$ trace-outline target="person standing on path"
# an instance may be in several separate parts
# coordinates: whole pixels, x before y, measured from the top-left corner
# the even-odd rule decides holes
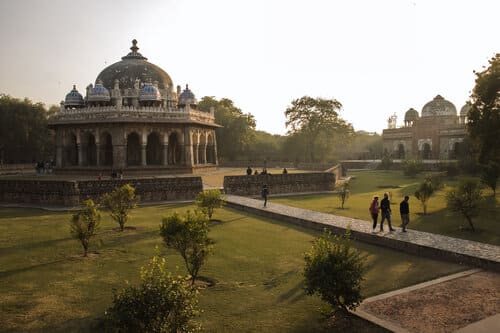
[[[391,219],[391,213],[390,202],[388,197],[388,193],[384,193],[384,199],[382,199],[380,204],[381,212],[381,216],[380,231],[383,231],[383,224],[386,219],[387,219],[388,224],[390,232],[394,231],[396,230],[392,228]]]
[[[400,212],[402,223],[402,232],[406,232],[406,227],[409,223],[409,205],[408,200],[409,202],[409,196],[405,196],[403,201],[400,204]]]
[[[267,185],[268,184],[264,184],[262,188],[261,195],[264,200],[264,207],[268,206],[267,205],[267,200],[269,192]]]
[[[370,213],[373,220],[373,229],[372,233],[376,233],[376,228],[378,219],[378,215],[380,208],[378,200],[379,199],[378,196],[374,196],[369,208]]]

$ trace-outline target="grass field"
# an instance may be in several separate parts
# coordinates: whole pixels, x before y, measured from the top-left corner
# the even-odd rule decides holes
[[[418,185],[426,175],[422,174],[415,178],[403,176],[402,171],[355,171],[348,174],[355,177],[351,182],[351,195],[345,204],[344,209],[340,209],[340,201],[335,194],[328,194],[275,198],[271,198],[272,201],[298,207],[339,215],[362,219],[369,221],[371,219],[368,210],[369,205],[373,196],[377,195],[382,199],[384,192],[390,192],[393,215],[393,225],[398,227],[401,223],[399,212],[399,203],[405,195],[410,195],[410,228],[460,238],[500,245],[500,212],[498,194],[496,198],[492,197],[492,191],[487,189],[483,191],[486,197],[481,206],[481,215],[473,219],[477,232],[471,232],[464,217],[454,214],[446,209],[445,192],[458,183],[458,179],[445,179],[446,186],[429,199],[428,206],[428,215],[422,215],[423,210],[420,203],[413,195]]]
[[[177,211],[181,212],[194,207],[190,204],[140,207],[134,211],[129,225],[133,227],[121,232],[116,231],[116,225],[104,214],[100,233],[91,246],[92,252],[88,258],[81,257],[81,248],[77,242],[69,238],[68,213],[26,209],[0,208],[0,332],[92,332],[106,308],[110,306],[113,289],[123,287],[123,281],[138,282],[138,269],[144,265],[154,253],[155,246],[159,246],[173,272],[178,265],[179,273],[185,273],[180,256],[162,246],[158,232],[161,216]],[[210,236],[216,241],[215,252],[201,272],[201,276],[217,281],[215,285],[201,291],[200,307],[205,311],[199,319],[206,332],[327,332],[325,321],[319,310],[322,304],[318,298],[306,296],[302,289],[303,253],[310,248],[312,239],[317,233],[273,220],[264,219],[226,208],[217,211],[214,217],[222,221],[211,226]],[[365,244],[354,243],[366,256],[367,271],[362,294],[369,296],[406,286],[465,269],[461,266],[414,256]],[[349,331],[354,332],[384,331],[360,320],[355,320]]]

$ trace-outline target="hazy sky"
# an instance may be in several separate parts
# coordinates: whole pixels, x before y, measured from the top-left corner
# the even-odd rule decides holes
[[[93,83],[100,71],[129,52],[132,38],[136,38],[142,54],[169,73],[175,85],[188,83],[198,99],[205,95],[230,98],[244,111],[255,115],[258,129],[281,134],[286,133],[284,111],[292,100],[307,95],[314,97],[335,98],[343,104],[342,117],[352,123],[356,129],[381,132],[391,114],[396,113],[400,124],[405,111],[412,107],[420,112],[423,105],[439,94],[454,103],[458,111],[468,98],[474,82],[473,70],[480,70],[496,52],[500,52],[499,0],[354,0],[294,1],[262,0],[122,1],[0,0],[0,92],[50,104],[58,104],[75,83],[82,94],[86,85]]]

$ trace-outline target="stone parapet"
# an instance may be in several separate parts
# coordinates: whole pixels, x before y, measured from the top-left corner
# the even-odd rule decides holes
[[[241,176],[224,176],[224,189],[227,194],[231,194],[245,196],[259,196],[263,185],[267,184],[271,195],[276,194],[293,193],[312,192],[333,191],[335,184],[335,173],[305,173],[283,174],[276,174]]]
[[[171,178],[145,178],[114,180],[90,180],[68,181],[57,181],[49,180],[45,181],[31,180],[0,180],[0,202],[7,203],[18,203],[31,204],[43,206],[75,206],[80,205],[82,201],[89,199],[99,201],[105,193],[109,193],[115,189],[124,185],[129,184],[134,187],[141,202],[187,200],[192,200],[203,188],[201,177],[173,177]]]

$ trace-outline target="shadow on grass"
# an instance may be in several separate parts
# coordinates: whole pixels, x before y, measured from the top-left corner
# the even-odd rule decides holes
[[[70,237],[65,237],[67,238],[54,239],[50,240],[46,240],[38,242],[28,243],[29,244],[24,243],[9,247],[5,248],[0,248],[2,250],[2,254],[13,254],[20,250],[36,250],[40,248],[45,248],[49,247],[56,246],[61,243],[65,242],[73,239]]]
[[[305,292],[303,288],[304,284],[303,281],[299,281],[294,287],[278,296],[278,301],[280,302],[284,302],[288,301],[290,303],[294,303],[302,299],[306,296]]]
[[[29,208],[17,207],[13,208],[5,207],[0,207],[0,219],[7,219],[25,217],[38,217],[58,215],[65,214],[68,212],[64,211],[65,212],[58,211],[47,211],[42,209],[36,208]],[[39,222],[35,220],[31,222]]]
[[[69,261],[72,259],[68,258],[64,258],[64,259],[55,260],[50,262],[33,265],[26,267],[15,269],[0,272],[0,279],[3,278],[9,277],[16,274],[27,272],[31,270],[49,266],[61,263],[65,261]]]

